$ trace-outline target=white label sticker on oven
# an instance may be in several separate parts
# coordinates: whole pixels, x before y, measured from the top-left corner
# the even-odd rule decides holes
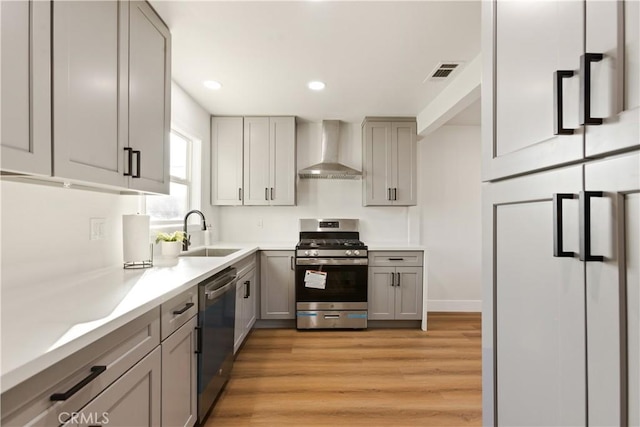
[[[308,270],[305,273],[304,284],[305,282],[305,287],[310,288],[321,289],[325,289],[326,284],[327,272]]]

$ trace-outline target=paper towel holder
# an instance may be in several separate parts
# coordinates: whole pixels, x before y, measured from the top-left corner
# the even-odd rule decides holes
[[[150,244],[150,259],[148,260],[142,261],[138,261],[124,262],[124,269],[140,269],[153,267],[153,244]]]

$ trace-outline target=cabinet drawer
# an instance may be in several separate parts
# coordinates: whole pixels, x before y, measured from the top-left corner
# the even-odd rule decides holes
[[[369,266],[423,266],[423,251],[369,251]]]
[[[6,426],[58,426],[67,420],[70,412],[76,412],[99,394],[146,355],[160,344],[159,308],[156,308],[123,326],[22,383],[2,394],[2,416],[1,425]],[[51,396],[56,393],[66,393],[92,374],[92,367],[107,367],[101,373],[64,401],[52,401]]]
[[[197,313],[198,309],[198,297],[197,286],[193,286],[192,288],[172,298],[161,305],[161,340],[164,340]]]

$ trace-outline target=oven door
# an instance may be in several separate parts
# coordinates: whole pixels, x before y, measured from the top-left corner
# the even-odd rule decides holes
[[[295,282],[297,303],[366,303],[368,287],[368,258],[329,258],[317,259],[297,258],[296,263],[296,278]],[[324,284],[305,282],[307,271],[314,273],[321,272],[326,274]],[[316,274],[316,278],[320,276]]]

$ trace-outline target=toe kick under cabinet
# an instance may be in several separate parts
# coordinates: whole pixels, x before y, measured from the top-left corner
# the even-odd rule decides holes
[[[422,320],[423,280],[423,251],[369,251],[368,307],[368,319],[373,320]]]

